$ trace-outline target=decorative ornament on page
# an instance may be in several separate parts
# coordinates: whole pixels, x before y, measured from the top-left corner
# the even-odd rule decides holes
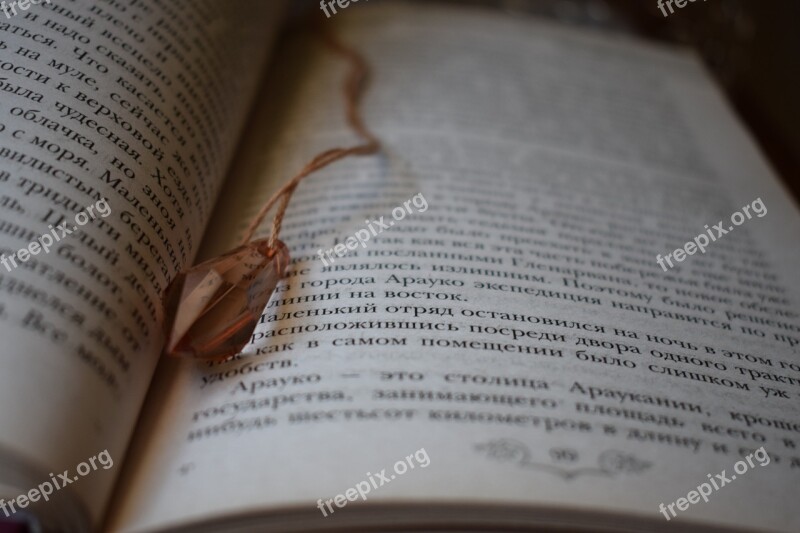
[[[347,148],[333,148],[319,154],[274,194],[253,219],[239,248],[180,273],[169,286],[165,297],[166,339],[163,355],[217,361],[229,359],[241,351],[250,339],[262,313],[288,266],[290,259],[287,247],[278,239],[284,215],[291,197],[301,180],[312,173],[348,156],[374,154],[380,150],[380,143],[362,122],[358,107],[361,91],[368,74],[368,66],[360,54],[338,41],[330,34],[322,31],[327,47],[349,61],[351,66],[343,88],[347,122],[365,143]],[[275,205],[277,210],[272,222],[272,230],[269,239],[252,240],[256,231]]]

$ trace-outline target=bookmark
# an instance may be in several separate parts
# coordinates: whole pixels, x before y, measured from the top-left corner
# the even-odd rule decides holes
[[[366,142],[349,148],[332,148],[317,155],[271,197],[254,218],[246,232],[241,246],[220,256],[181,272],[168,287],[165,298],[166,336],[164,355],[215,361],[225,360],[240,352],[250,339],[261,315],[290,262],[289,251],[279,237],[284,216],[291,197],[301,180],[318,170],[349,156],[374,154],[380,150],[380,142],[364,125],[358,106],[362,89],[369,72],[368,64],[359,53],[340,42],[331,34],[323,32],[326,45],[349,62],[351,67],[343,87],[346,109],[347,124]],[[253,240],[254,233],[276,204],[277,208],[269,238]]]

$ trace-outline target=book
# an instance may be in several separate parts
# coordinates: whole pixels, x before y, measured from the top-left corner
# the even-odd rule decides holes
[[[0,518],[56,531],[341,531],[420,530],[797,531],[800,521],[794,491],[800,478],[798,269],[800,221],[796,207],[696,57],[689,52],[623,37],[471,8],[423,3],[351,3],[322,21],[368,58],[373,74],[363,102],[365,120],[383,142],[381,154],[342,161],[303,181],[289,207],[282,232],[293,261],[243,352],[224,364],[162,359],[163,291],[182,268],[238,246],[244,228],[269,195],[318,151],[357,141],[345,123],[340,85],[348,67],[303,26],[291,23],[281,2],[92,2],[35,3],[0,23],[0,206],[0,251],[16,263],[0,270]]]

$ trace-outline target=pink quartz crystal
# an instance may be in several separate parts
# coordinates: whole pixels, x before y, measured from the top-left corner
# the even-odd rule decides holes
[[[277,239],[274,247],[270,249],[267,238],[251,242],[228,253],[198,265],[178,275],[168,289],[166,300],[166,325],[167,341],[163,352],[169,356],[194,358],[204,360],[223,360],[238,354],[250,339],[261,315],[289,263],[289,251],[283,243]]]

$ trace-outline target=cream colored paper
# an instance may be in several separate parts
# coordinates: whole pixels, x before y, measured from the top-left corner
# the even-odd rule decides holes
[[[791,531],[800,520],[793,502],[798,477],[792,431],[765,424],[798,422],[796,386],[778,385],[791,399],[776,398],[758,388],[777,386],[760,372],[797,380],[797,353],[780,334],[796,338],[799,213],[694,58],[644,44],[486,13],[412,5],[375,8],[358,5],[336,19],[337,26],[374,64],[374,81],[365,100],[366,120],[386,144],[383,156],[346,161],[304,181],[293,200],[283,235],[297,263],[240,359],[219,366],[162,364],[110,523],[114,530],[149,531],[177,527],[210,530],[273,526],[282,530],[425,525],[560,525],[656,530],[668,526],[657,505],[674,502],[723,469],[730,473],[740,453],[763,446],[773,459],[680,514],[686,529],[705,526]],[[341,119],[342,62],[298,39],[271,73],[276,82],[261,97],[255,120],[209,232],[205,256],[231,247],[263,197],[318,150],[355,141]],[[759,197],[769,212],[747,222],[667,274],[656,265],[656,254],[666,254]],[[421,192],[430,206],[425,213],[412,214],[325,271],[317,254],[357,231]],[[317,505],[423,447],[432,461],[324,518]],[[743,315],[779,320],[784,326],[756,324]],[[743,333],[742,327],[761,329],[765,338]]]

